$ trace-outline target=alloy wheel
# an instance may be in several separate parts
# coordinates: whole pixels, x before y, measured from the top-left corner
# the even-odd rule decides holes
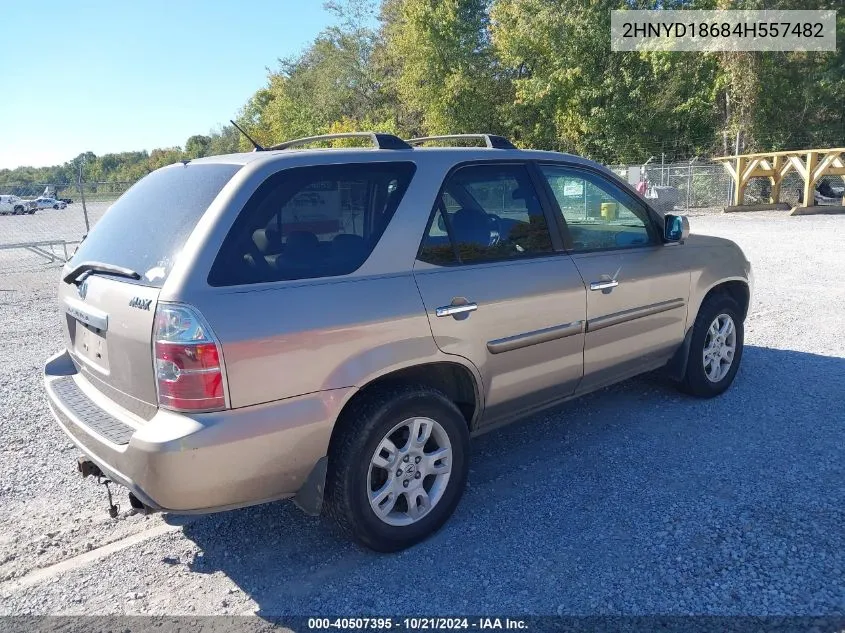
[[[449,482],[452,463],[452,447],[447,432],[437,421],[426,417],[414,417],[400,422],[387,433],[376,448],[370,462],[367,478],[367,493],[372,510],[381,521],[393,526],[406,526],[417,522],[427,515],[442,498]]]
[[[732,316],[722,313],[715,318],[708,329],[704,344],[703,357],[704,372],[708,380],[713,383],[717,383],[726,377],[731,368],[736,351],[736,329]]]

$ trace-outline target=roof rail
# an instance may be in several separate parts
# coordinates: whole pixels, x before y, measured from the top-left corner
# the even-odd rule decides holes
[[[449,135],[422,137],[409,139],[405,142],[411,146],[418,145],[428,142],[451,140],[483,140],[487,148],[500,149],[517,149],[509,140],[502,136],[487,134],[457,134],[453,135]]]
[[[347,138],[367,138],[371,140],[374,147],[380,149],[398,150],[405,149],[413,149],[410,145],[400,138],[391,134],[368,132],[354,132],[350,133],[341,133],[320,135],[290,140],[267,148],[267,150],[279,150],[324,141]]]

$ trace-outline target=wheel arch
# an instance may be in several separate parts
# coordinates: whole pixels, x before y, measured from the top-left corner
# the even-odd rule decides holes
[[[748,282],[743,279],[730,279],[713,285],[708,291],[703,298],[700,305],[702,305],[713,296],[720,294],[727,295],[736,301],[742,311],[742,320],[744,321],[747,316],[750,302],[750,288]]]
[[[751,291],[748,279],[738,276],[733,276],[712,280],[706,284],[700,283],[703,279],[699,280],[698,286],[694,283],[691,293],[686,325],[687,329],[692,327],[697,317],[701,307],[708,299],[718,294],[725,294],[735,300],[739,305],[742,311],[742,317],[744,321],[747,315],[751,296]]]
[[[743,322],[747,316],[750,303],[750,287],[747,280],[737,277],[738,278],[725,279],[714,283],[701,294],[701,299],[697,304],[694,311],[689,311],[685,335],[682,343],[667,365],[667,370],[672,378],[678,380],[682,379],[686,372],[693,329],[696,320],[701,308],[710,298],[720,295],[725,295],[737,302],[742,312]]]
[[[444,360],[424,362],[386,371],[371,378],[353,394],[341,409],[335,429],[341,421],[344,414],[356,400],[365,397],[374,390],[386,385],[421,385],[430,387],[442,392],[457,405],[464,417],[470,430],[474,428],[483,408],[481,378],[477,369],[457,360]]]
[[[322,508],[329,454],[340,429],[344,423],[345,414],[359,401],[382,387],[390,385],[417,385],[428,386],[444,393],[448,399],[455,403],[465,419],[470,432],[475,428],[483,410],[483,392],[480,373],[474,368],[456,358],[455,359],[431,361],[391,370],[373,377],[351,395],[343,405],[338,415],[328,443],[327,454],[319,460],[294,498],[294,502],[305,512],[312,515],[320,514]]]

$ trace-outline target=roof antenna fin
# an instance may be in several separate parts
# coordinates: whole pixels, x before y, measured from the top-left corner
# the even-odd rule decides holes
[[[233,120],[230,120],[233,126],[238,130],[252,143],[254,147],[254,151],[265,151],[265,148],[259,144],[245,131]]]

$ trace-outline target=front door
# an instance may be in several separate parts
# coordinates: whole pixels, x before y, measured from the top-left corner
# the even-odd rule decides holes
[[[443,352],[467,358],[477,366],[484,382],[485,406],[484,423],[490,423],[572,395],[582,376],[586,290],[572,259],[562,251],[562,241],[549,230],[549,211],[543,209],[528,169],[522,164],[484,164],[461,167],[447,177],[415,268],[415,276],[437,345]]]
[[[662,243],[660,227],[643,203],[601,174],[568,166],[541,164],[540,168],[560,209],[565,240],[587,289],[587,320],[583,380],[579,390],[590,390],[641,372],[668,361],[684,339],[691,273],[677,255],[684,245]]]

